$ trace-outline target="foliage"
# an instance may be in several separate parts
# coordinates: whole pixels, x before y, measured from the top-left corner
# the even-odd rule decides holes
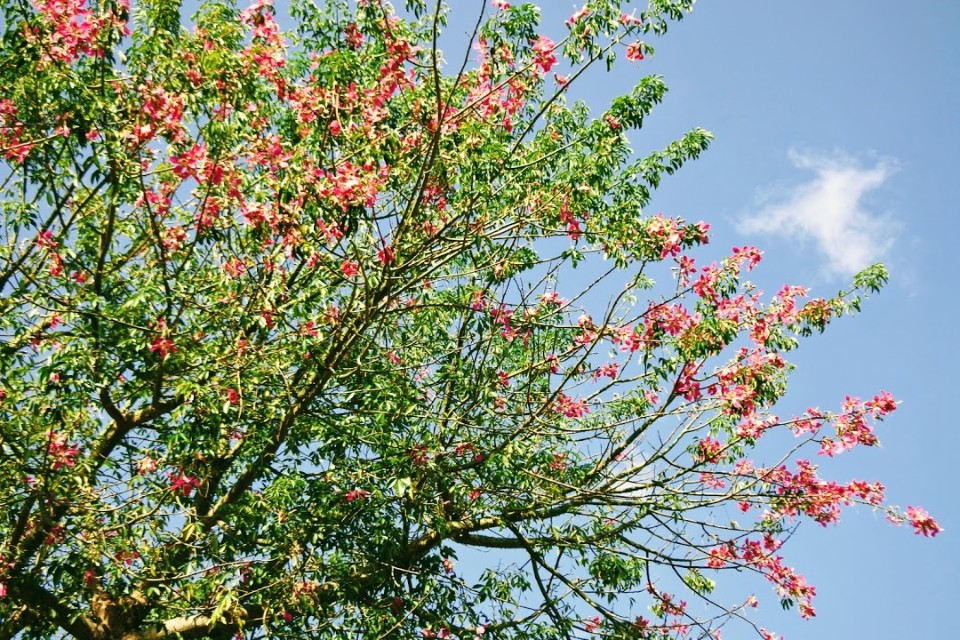
[[[446,18],[440,7],[413,0],[401,19],[381,0],[293,2],[297,33],[282,35],[269,0],[201,3],[190,20],[180,2],[119,0],[20,0],[4,3],[0,57],[3,244],[0,248],[0,500],[0,637],[153,640],[167,637],[458,638],[703,638],[756,603],[711,595],[723,570],[750,570],[768,579],[784,604],[811,616],[814,590],[777,552],[797,517],[832,524],[846,504],[866,504],[933,536],[940,528],[923,510],[885,508],[879,483],[827,481],[792,451],[763,465],[752,458],[768,433],[793,431],[796,449],[812,447],[829,456],[876,441],[871,425],[897,407],[889,393],[786,419],[772,414],[790,367],[784,356],[805,336],[854,309],[887,278],[881,266],[865,272],[835,299],[807,299],[804,288],[789,285],[765,301],[742,276],[761,260],[756,248],[738,248],[720,263],[698,266],[689,251],[708,240],[708,225],[644,212],[659,181],[705,150],[711,135],[696,128],[662,151],[637,159],[628,143],[667,90],[660,77],[646,77],[595,118],[584,104],[567,104],[565,89],[581,74],[620,55],[637,63],[693,0],[655,0],[632,14],[619,0],[593,0],[567,21],[568,36],[557,43],[539,32],[537,8],[495,0],[475,24],[473,58],[445,65],[437,42]],[[475,548],[497,550],[498,565],[479,572],[467,560]]]

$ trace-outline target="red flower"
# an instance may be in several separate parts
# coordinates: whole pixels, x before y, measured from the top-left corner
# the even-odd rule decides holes
[[[344,34],[346,35],[347,43],[354,49],[359,49],[363,43],[363,36],[359,29],[355,23],[350,23],[344,30]]]
[[[349,278],[354,276],[359,273],[359,265],[357,262],[346,260],[344,260],[341,265],[341,270],[344,276]]]
[[[189,497],[194,489],[200,486],[200,482],[198,478],[188,475],[182,471],[176,472],[171,472],[167,475],[170,481],[170,490],[174,492],[179,492],[183,495]]]
[[[79,452],[78,448],[71,446],[64,435],[51,432],[48,434],[49,442],[48,452],[53,462],[52,470],[58,470],[63,466],[73,467],[75,463],[75,458]]]
[[[150,352],[160,352],[161,359],[165,359],[170,353],[175,353],[178,349],[172,340],[164,337],[158,337],[150,344]]]
[[[371,495],[370,491],[362,489],[355,488],[345,494],[345,499],[349,502],[360,499],[366,499]]]
[[[377,256],[381,263],[385,265],[391,263],[395,260],[395,256],[394,252],[392,248],[388,246],[385,246],[378,250]]]
[[[576,400],[561,392],[557,397],[557,402],[553,409],[558,412],[569,418],[579,418],[591,412],[584,399]]]
[[[917,535],[922,535],[926,537],[934,537],[943,530],[936,521],[923,509],[919,507],[907,506],[907,516],[910,520],[911,524],[914,528]]]

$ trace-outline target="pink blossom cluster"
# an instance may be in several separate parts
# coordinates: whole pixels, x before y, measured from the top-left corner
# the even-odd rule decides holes
[[[178,349],[176,345],[170,338],[163,336],[157,336],[151,343],[149,348],[151,352],[156,352],[160,354],[161,359],[165,359],[171,354],[177,352]]]
[[[33,143],[23,140],[24,126],[17,116],[18,110],[13,101],[5,98],[0,98],[0,148],[5,158],[20,164],[26,159],[33,147]]]
[[[49,63],[60,62],[70,64],[85,55],[100,57],[104,54],[98,42],[101,32],[105,29],[116,29],[125,35],[129,33],[125,18],[129,12],[129,0],[119,0],[115,3],[116,13],[106,13],[98,17],[87,5],[86,0],[33,0],[33,5],[42,18],[46,28],[42,31],[33,31],[26,33],[28,40],[43,42],[44,60]]]
[[[708,436],[699,441],[696,446],[694,454],[694,459],[698,464],[707,463],[719,463],[725,447],[720,441],[712,437]]]
[[[644,314],[644,329],[638,341],[632,342],[629,350],[632,351],[642,346],[656,344],[662,335],[677,336],[693,327],[702,319],[698,316],[692,315],[680,304],[667,304],[651,302],[647,310]]]
[[[561,392],[557,396],[554,406],[554,410],[569,418],[579,418],[591,412],[584,399],[575,399]]]
[[[778,593],[783,597],[798,600],[801,617],[808,618],[815,616],[815,611],[812,602],[817,590],[807,583],[804,577],[791,568],[784,565],[782,556],[774,555],[783,543],[768,535],[760,541],[748,539],[743,541],[739,548],[732,540],[709,550],[706,566],[719,569],[731,564],[736,564],[753,568],[759,571],[775,586]]]
[[[666,217],[662,214],[658,214],[648,220],[646,226],[646,232],[660,248],[660,258],[664,259],[671,256],[677,256],[681,249],[681,245],[683,238],[682,231],[676,219]]]
[[[166,136],[172,143],[182,143],[185,139],[185,130],[182,124],[185,106],[185,99],[182,95],[169,92],[160,84],[150,81],[146,81],[136,88],[139,95],[138,104],[142,107],[136,116],[138,121],[133,130],[133,142],[138,145],[146,142],[160,135]]]
[[[859,445],[874,446],[879,442],[867,420],[869,416],[877,420],[882,420],[884,416],[896,409],[896,402],[891,394],[887,392],[882,392],[869,401],[864,402],[857,398],[848,396],[842,406],[841,413],[834,418],[836,438],[822,438],[820,454],[832,457],[838,454],[852,449]]]
[[[759,349],[748,349],[744,347],[738,350],[734,363],[720,368],[715,375],[715,381],[706,387],[708,394],[718,397],[723,403],[722,411],[729,415],[741,415],[746,419],[756,421],[749,416],[757,410],[755,402],[758,388],[787,367],[787,363],[779,353],[769,353]]]
[[[385,165],[378,167],[368,164],[356,165],[348,161],[342,164],[332,171],[317,170],[316,174],[318,179],[318,191],[321,196],[327,199],[334,205],[346,210],[350,207],[357,205],[371,207],[375,205],[378,192],[382,188],[389,173],[389,168]]]
[[[688,402],[696,402],[702,398],[702,390],[700,382],[695,377],[698,373],[701,366],[693,362],[687,362],[677,378],[674,387],[674,392],[679,395],[683,396]]]
[[[544,73],[548,73],[557,62],[557,58],[554,52],[556,48],[555,42],[545,35],[540,35],[537,40],[532,43],[532,49],[534,56],[533,62],[535,67],[540,69]]]
[[[841,514],[841,507],[851,505],[854,501],[877,506],[882,503],[884,496],[884,487],[880,482],[869,483],[857,480],[852,481],[846,485],[821,479],[817,474],[817,467],[804,460],[796,460],[797,472],[792,474],[784,465],[770,469],[758,469],[755,474],[765,482],[774,487],[777,495],[771,502],[774,517],[793,517],[803,514],[824,526],[838,522]]]
[[[532,87],[530,82],[521,74],[514,74],[507,78],[499,81],[494,78],[495,61],[499,60],[511,68],[516,67],[512,55],[508,48],[504,46],[497,50],[491,51],[486,40],[481,38],[474,46],[478,53],[479,68],[477,74],[466,80],[471,84],[462,110],[492,121],[499,117],[505,129],[509,132],[513,129],[512,118],[526,103]],[[534,67],[535,74],[539,71],[539,67]]]
[[[251,5],[240,13],[240,21],[250,26],[253,42],[244,50],[243,54],[247,61],[248,67],[256,69],[260,75],[273,82],[282,94],[284,87],[284,81],[280,73],[286,63],[285,43],[280,34],[280,29],[273,15],[272,0],[255,0]]]

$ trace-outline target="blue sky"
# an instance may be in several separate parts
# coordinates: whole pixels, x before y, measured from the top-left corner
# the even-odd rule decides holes
[[[572,89],[573,97],[585,97],[599,114],[613,96],[630,89],[643,74],[663,74],[671,91],[642,132],[631,137],[639,153],[658,149],[696,125],[712,131],[717,140],[703,157],[664,182],[649,210],[711,222],[717,255],[735,245],[755,244],[766,252],[755,281],[771,294],[784,283],[810,285],[814,295],[831,296],[860,268],[881,260],[891,269],[891,284],[866,304],[863,315],[834,322],[826,334],[809,339],[791,360],[798,365],[782,415],[809,407],[836,408],[846,394],[868,397],[880,390],[890,390],[903,404],[880,428],[881,448],[856,451],[822,463],[826,475],[843,481],[858,478],[885,482],[891,504],[925,506],[946,530],[936,540],[924,539],[868,510],[848,511],[839,527],[803,525],[784,553],[818,588],[817,617],[810,622],[780,611],[774,594],[760,578],[743,583],[744,595],[754,590],[763,603],[756,619],[792,640],[939,638],[955,627],[952,605],[960,596],[960,501],[951,483],[960,441],[953,409],[960,329],[955,328],[960,224],[955,211],[960,195],[956,149],[960,134],[960,3],[947,0],[907,3],[890,0],[701,0],[691,14],[655,44],[656,55],[638,64],[618,65],[612,75],[596,74]],[[456,31],[486,0],[450,0],[456,14],[445,40],[448,60],[461,60]],[[580,6],[566,0],[541,0],[544,32],[562,38],[564,20]]]
[[[766,252],[756,280],[769,293],[785,283],[809,285],[816,296],[836,293],[860,267],[882,260],[891,269],[891,284],[866,304],[863,315],[835,322],[826,334],[807,341],[792,359],[798,366],[783,413],[811,406],[836,407],[845,394],[868,396],[882,389],[891,391],[903,404],[880,428],[882,448],[858,451],[822,463],[826,475],[842,480],[861,478],[885,482],[891,504],[925,506],[947,531],[934,540],[922,539],[868,510],[848,511],[838,527],[803,525],[784,553],[818,588],[817,617],[810,622],[780,611],[766,584],[752,584],[764,605],[756,614],[762,623],[791,639],[934,638],[956,627],[952,605],[960,595],[960,500],[950,484],[960,442],[953,404],[958,395],[954,378],[960,348],[955,287],[960,193],[956,147],[960,139],[960,42],[954,32],[960,21],[960,3],[927,0],[909,4],[883,0],[736,0],[701,0],[687,18],[654,44],[657,54],[636,65],[618,65],[613,77],[596,76],[573,90],[600,111],[615,92],[628,90],[643,73],[663,74],[671,90],[642,133],[631,137],[637,152],[655,149],[696,125],[714,132],[717,141],[703,157],[663,183],[651,209],[712,223],[716,250],[754,243]],[[545,31],[562,34],[562,20],[576,10],[574,3],[543,1]]]

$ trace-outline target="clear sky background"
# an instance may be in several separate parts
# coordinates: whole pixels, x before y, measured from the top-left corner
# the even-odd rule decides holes
[[[829,296],[849,282],[852,273],[873,262],[887,263],[892,282],[866,304],[862,315],[837,321],[824,334],[808,340],[791,358],[798,365],[781,416],[812,406],[835,409],[846,394],[869,397],[881,389],[891,391],[903,404],[879,429],[882,448],[857,450],[832,460],[818,459],[826,476],[845,481],[855,478],[884,481],[891,504],[925,506],[946,530],[934,540],[916,537],[909,527],[895,527],[870,510],[848,511],[838,527],[804,524],[785,549],[786,558],[818,587],[817,617],[809,622],[779,610],[776,597],[761,579],[742,584],[761,598],[758,620],[792,640],[944,638],[958,634],[954,608],[960,594],[960,491],[950,484],[960,469],[960,430],[955,412],[960,341],[956,281],[960,273],[960,174],[960,37],[960,3],[949,0],[701,0],[685,19],[654,44],[657,53],[639,64],[619,65],[612,76],[595,76],[574,90],[600,112],[615,93],[627,91],[645,73],[663,74],[671,90],[644,130],[631,138],[638,153],[658,148],[697,125],[716,134],[710,151],[663,183],[650,209],[712,223],[714,249],[725,252],[734,245],[755,244],[766,252],[754,279],[769,294],[785,283],[810,285],[814,295]],[[563,34],[562,21],[578,6],[565,0],[542,0],[545,31]],[[453,2],[458,10],[479,2]]]
[[[813,406],[835,410],[847,393],[868,398],[880,390],[890,390],[903,404],[879,429],[882,448],[857,450],[832,460],[818,459],[826,476],[842,481],[858,478],[885,482],[891,504],[925,506],[946,530],[934,540],[916,537],[909,526],[895,527],[870,510],[848,511],[839,527],[804,524],[784,554],[818,588],[817,617],[809,622],[779,610],[776,596],[760,577],[737,584],[762,599],[756,619],[792,640],[944,638],[957,636],[954,606],[960,597],[960,498],[952,483],[960,467],[960,432],[954,412],[960,397],[956,372],[960,350],[960,306],[957,302],[960,250],[960,164],[956,157],[960,136],[960,1],[942,0],[700,0],[693,13],[655,42],[656,55],[638,64],[619,64],[613,74],[596,74],[572,89],[573,97],[585,97],[599,115],[613,96],[628,91],[645,73],[664,75],[671,91],[641,133],[630,136],[638,153],[658,149],[696,125],[714,132],[717,140],[706,154],[663,183],[649,210],[710,222],[717,257],[734,245],[755,244],[765,251],[765,260],[752,279],[770,294],[786,283],[811,286],[814,295],[829,296],[847,284],[855,271],[876,261],[887,263],[893,277],[886,289],[866,303],[863,315],[834,322],[826,334],[809,339],[791,359],[798,365],[781,416]],[[448,60],[462,60],[458,36],[485,0],[449,0],[455,14],[444,40]],[[544,32],[562,38],[564,21],[579,5],[567,0],[541,0]],[[724,638],[749,637],[738,632]]]

